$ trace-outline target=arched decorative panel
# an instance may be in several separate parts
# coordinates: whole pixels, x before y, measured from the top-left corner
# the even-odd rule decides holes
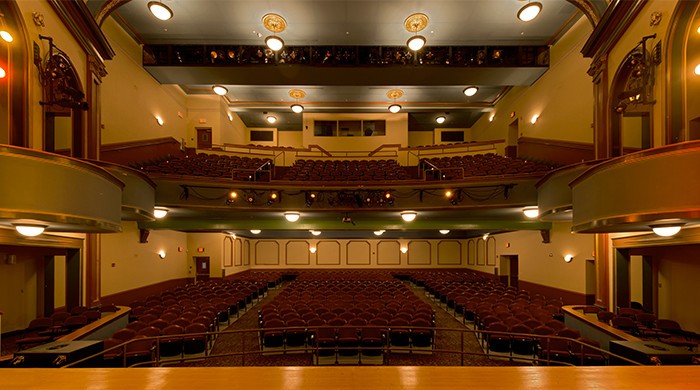
[[[250,264],[250,241],[246,240],[244,243],[243,263],[244,266],[249,266]]]
[[[495,266],[496,264],[496,241],[495,237],[491,236],[487,238],[486,245],[486,265],[491,266]]]
[[[310,265],[310,258],[309,243],[304,240],[291,240],[286,243],[285,250],[286,255],[285,258],[285,265]]]
[[[401,258],[400,245],[398,241],[380,241],[377,245],[377,265],[401,265]]]
[[[475,265],[476,257],[476,247],[475,240],[471,239],[467,241],[467,264],[470,265]]]
[[[317,245],[316,262],[317,265],[341,265],[340,247],[340,243],[336,241],[319,241]]]
[[[476,242],[476,261],[477,265],[485,265],[486,250],[485,249],[485,241],[482,239],[477,239]]]
[[[443,240],[438,242],[437,251],[438,265],[462,265],[462,246],[460,242],[456,240]]]
[[[346,252],[347,256],[346,263],[349,265],[371,265],[371,244],[367,241],[348,241],[346,248]]]
[[[234,240],[229,236],[225,236],[223,242],[223,267],[233,267],[234,247]]]
[[[234,265],[237,266],[241,266],[243,261],[243,249],[242,240],[237,238],[234,242]]]
[[[408,243],[407,262],[408,265],[428,265],[432,264],[431,251],[431,246],[429,241],[412,241]]]
[[[279,252],[280,248],[278,242],[273,240],[258,240],[255,244],[255,265],[279,265]]]

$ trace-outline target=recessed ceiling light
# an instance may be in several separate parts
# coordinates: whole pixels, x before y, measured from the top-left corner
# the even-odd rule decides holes
[[[261,230],[257,229],[252,229],[249,231],[253,234],[257,234],[256,235],[261,233]]]
[[[222,96],[227,94],[228,90],[227,88],[221,85],[214,85],[212,88],[212,89],[217,95]]]
[[[154,213],[155,218],[159,219],[163,218],[167,215],[169,211],[167,208],[161,207],[156,207],[155,206],[153,215]]]
[[[451,230],[444,229],[443,230],[439,230],[439,234],[440,233],[444,235],[449,233],[450,231]]]
[[[400,215],[404,221],[409,222],[413,221],[417,217],[417,213],[414,211],[402,211]]]
[[[445,122],[446,121],[446,117],[441,115],[442,116],[439,116],[435,119],[438,124],[441,124]]]
[[[386,231],[384,230],[379,230],[372,232],[375,234],[373,235],[380,236]]]
[[[284,215],[287,221],[291,222],[295,222],[299,220],[300,216],[300,213],[295,211],[287,211],[289,212],[285,212]]]
[[[542,4],[538,2],[529,2],[525,5],[518,11],[517,16],[519,20],[526,22],[530,21],[534,19],[538,16],[542,9]]]
[[[272,124],[276,123],[277,119],[275,116],[270,115],[266,117],[266,121],[271,124]]]
[[[37,236],[43,233],[46,227],[42,225],[24,224],[18,224],[14,225],[17,232],[23,235],[28,237],[32,237]]]
[[[536,218],[539,214],[539,210],[537,206],[529,206],[522,209],[523,214],[528,218]]]
[[[682,228],[682,224],[676,224],[674,225],[659,225],[651,226],[654,233],[660,236],[665,237],[669,237],[674,235],[678,233]]]
[[[315,236],[317,236],[321,234],[323,232],[316,230],[310,230],[310,233]]]
[[[463,90],[463,92],[466,96],[470,97],[475,95],[478,92],[479,88],[475,86],[469,86]]]
[[[164,21],[172,18],[173,14],[172,10],[160,1],[150,1],[147,5],[151,13],[157,18]]]

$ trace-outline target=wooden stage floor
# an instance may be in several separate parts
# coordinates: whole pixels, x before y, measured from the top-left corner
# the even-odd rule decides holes
[[[98,369],[79,368],[67,369],[36,369],[30,368],[0,369],[0,389],[130,389],[202,389],[225,388],[280,390],[357,390],[380,389],[384,390],[401,389],[537,389],[631,389],[635,390],[652,389],[700,389],[700,366],[580,367],[352,367],[239,367],[217,368],[162,368]]]

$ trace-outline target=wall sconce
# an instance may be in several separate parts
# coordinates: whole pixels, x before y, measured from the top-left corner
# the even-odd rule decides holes
[[[696,75],[700,75],[700,64],[698,64],[694,69],[694,74]]]
[[[536,122],[537,122],[540,115],[538,114],[536,114],[532,116],[531,121],[530,119],[531,124],[536,124]]]
[[[164,250],[160,250],[158,253],[158,256],[162,259],[164,259],[166,256],[166,254]]]
[[[157,123],[159,126],[163,126],[164,124],[164,123],[163,119],[159,116],[155,116],[155,119]]]
[[[0,79],[5,78],[7,74],[7,73],[4,68],[0,67]]]
[[[404,211],[400,213],[401,217],[405,222],[409,222],[413,221],[417,217],[417,213],[414,211]]]
[[[484,242],[485,241],[489,238],[490,234],[491,233],[485,233],[482,238],[483,238]]]
[[[309,207],[313,204],[317,197],[317,194],[314,192],[306,192],[305,195],[305,203],[307,207]]]
[[[312,245],[309,249],[310,253],[315,254],[317,251],[317,247],[313,246]]]
[[[571,254],[568,254],[564,256],[564,260],[566,263],[570,263],[573,259],[575,257]]]
[[[43,233],[46,227],[46,226],[42,225],[28,224],[15,224],[14,227],[17,232],[24,236],[30,237],[34,237],[39,235]]]
[[[405,253],[403,254],[407,253],[408,249],[406,246],[402,246],[400,249],[401,253]]]
[[[155,218],[160,219],[164,218],[168,213],[170,211],[166,208],[162,207],[155,207],[153,213]]]
[[[666,224],[664,225],[654,225],[650,226],[655,234],[662,237],[670,237],[678,233],[682,229],[683,224]]]
[[[528,218],[534,218],[538,217],[539,214],[539,210],[537,206],[529,206],[522,209],[523,214]]]
[[[494,118],[495,118],[495,114],[491,114],[489,118],[489,122],[493,122]]]
[[[295,211],[289,211],[284,213],[284,217],[285,217],[287,221],[291,222],[295,222],[299,220],[300,216],[300,213]]]

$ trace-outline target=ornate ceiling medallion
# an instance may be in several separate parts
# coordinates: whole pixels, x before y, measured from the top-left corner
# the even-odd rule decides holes
[[[271,13],[263,16],[262,21],[263,26],[268,30],[273,33],[279,33],[284,31],[287,27],[287,23],[285,19],[281,16],[276,14]]]
[[[428,16],[422,13],[416,13],[407,17],[404,22],[404,26],[407,31],[414,33],[421,31],[426,28],[429,19]]]

